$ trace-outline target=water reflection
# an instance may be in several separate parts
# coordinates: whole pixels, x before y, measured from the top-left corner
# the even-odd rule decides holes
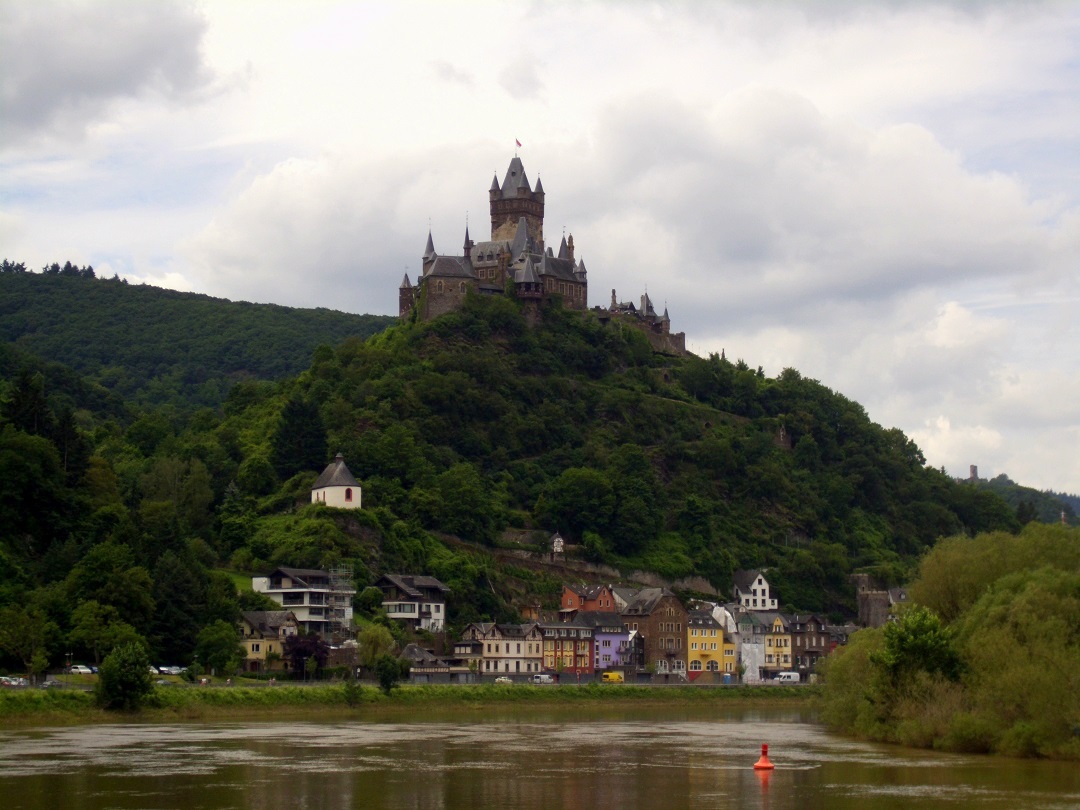
[[[916,752],[855,742],[829,735],[801,714],[783,711],[722,711],[703,721],[700,709],[571,710],[426,713],[424,719],[356,714],[356,718],[329,723],[303,722],[93,726],[0,732],[0,794],[5,808],[234,808],[269,810],[304,808],[535,808],[799,808],[947,808],[984,807],[1063,808],[1080,806],[1080,773],[1074,764],[996,760]],[[764,778],[751,769],[764,741],[778,770]]]

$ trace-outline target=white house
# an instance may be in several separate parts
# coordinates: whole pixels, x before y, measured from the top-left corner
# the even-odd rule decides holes
[[[442,631],[446,621],[446,595],[451,589],[433,577],[391,574],[386,574],[374,584],[383,592],[383,606],[389,618],[404,622],[414,629],[421,629],[433,632]]]
[[[335,633],[341,634],[348,631],[353,620],[352,597],[356,591],[351,579],[351,571],[343,569],[333,571],[279,567],[266,576],[252,577],[252,590],[265,594],[294,614],[298,626],[307,632],[315,632],[328,641]]]
[[[749,610],[778,610],[778,600],[771,592],[770,585],[760,570],[739,570],[734,573],[734,595],[736,603]]]
[[[311,493],[311,503],[322,503],[328,506],[346,509],[361,509],[361,487],[349,470],[345,463],[343,455],[339,452],[333,461],[326,468],[313,485]]]

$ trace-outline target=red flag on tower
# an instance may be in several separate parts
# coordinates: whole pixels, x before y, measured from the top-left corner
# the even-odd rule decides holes
[[[520,141],[516,139],[515,140],[516,146],[520,148],[522,145]]]

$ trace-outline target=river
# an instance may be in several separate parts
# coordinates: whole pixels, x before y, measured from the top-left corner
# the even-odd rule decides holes
[[[364,710],[330,721],[86,725],[0,730],[0,805],[4,810],[218,808],[286,809],[303,808],[441,808],[447,810],[571,808],[761,808],[775,810],[898,808],[1080,808],[1080,767],[1074,764],[941,754],[859,742],[829,734],[801,710],[702,707],[488,708],[382,713]],[[764,742],[777,769],[765,777],[751,769]]]

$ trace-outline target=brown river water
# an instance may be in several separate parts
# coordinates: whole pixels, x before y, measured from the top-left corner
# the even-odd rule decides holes
[[[1080,765],[945,754],[864,743],[829,734],[803,710],[700,707],[620,708],[477,707],[376,714],[362,709],[337,719],[255,722],[91,725],[0,730],[0,810],[183,808],[376,808],[513,809],[568,808],[770,808],[774,810],[817,808],[1080,808]],[[764,742],[777,769],[766,778],[752,770]]]

